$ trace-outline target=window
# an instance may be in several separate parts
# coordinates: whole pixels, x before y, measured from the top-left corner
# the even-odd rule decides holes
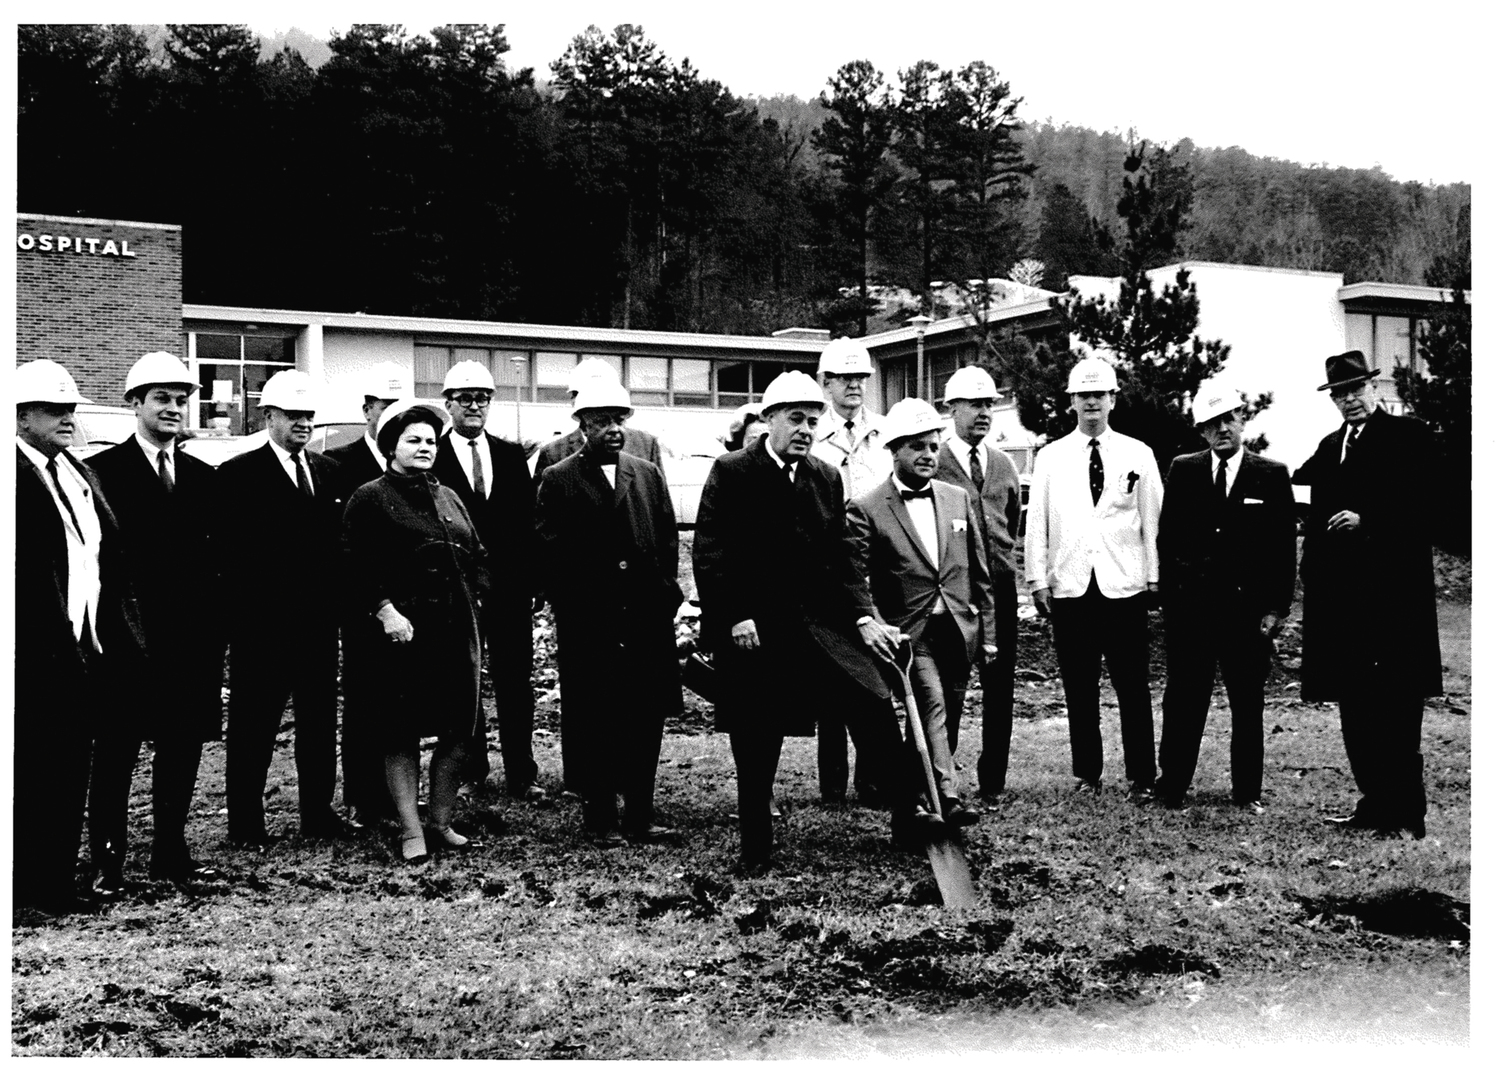
[[[513,390],[517,386],[521,388],[521,396],[524,401],[529,399],[531,361],[526,353],[512,349],[498,349],[493,352],[491,367],[497,387]]]
[[[736,408],[751,401],[751,364],[747,362],[716,361],[714,365],[716,383],[717,407],[721,409]]]
[[[247,336],[235,333],[210,333],[188,332],[185,355],[196,360],[198,367],[198,426],[224,430],[237,434],[253,433],[265,425],[258,405],[264,384],[276,372],[295,367],[296,336]]]
[[[567,385],[572,369],[577,364],[577,355],[573,353],[547,352],[537,352],[535,357],[536,377],[536,400],[543,402],[568,402]]]
[[[672,403],[677,406],[712,407],[711,384],[711,361],[702,359],[673,359],[671,363],[672,393]]]
[[[446,346],[421,345],[417,344],[414,351],[414,392],[417,397],[440,398],[442,394],[442,387],[446,372],[450,365],[450,349]]]
[[[618,355],[584,353],[581,360],[600,360],[610,365],[614,370],[622,385],[624,378],[624,361],[622,356]]]
[[[630,356],[628,366],[628,377],[626,385],[631,395],[632,404],[636,406],[647,405],[668,405],[668,361],[665,357]]]

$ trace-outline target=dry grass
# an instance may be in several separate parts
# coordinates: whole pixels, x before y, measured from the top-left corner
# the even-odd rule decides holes
[[[289,839],[260,858],[224,846],[222,745],[207,752],[191,834],[197,851],[229,871],[227,882],[190,893],[144,880],[150,805],[144,768],[132,804],[132,887],[125,900],[91,915],[24,919],[13,928],[12,1049],[16,1054],[631,1058],[869,1057],[1041,1047],[1126,1050],[1359,1039],[1363,1044],[1467,1044],[1469,964],[1465,907],[1421,897],[1427,891],[1466,903],[1470,886],[1470,745],[1466,607],[1443,607],[1450,696],[1428,708],[1424,739],[1431,808],[1426,841],[1389,841],[1329,831],[1319,818],[1353,799],[1334,708],[1300,704],[1290,670],[1277,674],[1267,715],[1266,816],[1245,815],[1228,802],[1226,701],[1217,697],[1194,793],[1179,813],[1131,806],[1123,796],[1116,717],[1106,712],[1106,791],[1096,800],[1070,794],[1066,723],[1044,636],[1028,622],[1022,652],[1041,679],[1021,683],[1010,792],[968,835],[982,905],[965,913],[941,909],[923,857],[889,850],[882,814],[818,805],[813,742],[788,740],[777,790],[787,817],[776,872],[762,879],[736,880],[733,770],[725,739],[708,732],[699,706],[668,733],[659,774],[659,809],[686,834],[682,846],[599,851],[579,843],[580,807],[566,798],[535,809],[488,791],[468,803],[459,826],[485,838],[485,849],[408,871],[378,839],[328,844]],[[269,823],[294,833],[296,797],[289,745],[277,752]],[[545,782],[560,777],[552,707],[542,706],[537,742]],[[971,696],[959,759],[972,769],[978,728],[976,689]],[[546,692],[547,648],[538,657],[538,689]]]

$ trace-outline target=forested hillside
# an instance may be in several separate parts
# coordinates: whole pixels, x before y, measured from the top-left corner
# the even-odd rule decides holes
[[[887,75],[856,59],[833,73],[820,100],[739,98],[706,73],[664,55],[637,26],[583,30],[545,72],[513,71],[502,26],[447,26],[420,35],[385,25],[355,26],[324,44],[294,32],[279,49],[239,26],[22,25],[19,30],[18,205],[20,211],[182,223],[187,301],[664,329],[762,333],[795,323],[860,334],[867,328],[867,288],[891,283],[921,296],[930,281],[1006,276],[1021,258],[1039,283],[1056,288],[1068,273],[1113,273],[1121,227],[1115,212],[1128,144],[1125,135],[1027,121],[1024,91],[983,60],[949,72],[913,56],[910,67]],[[1423,282],[1435,260],[1465,242],[1470,186],[1399,184],[1378,170],[1312,167],[1182,142],[1158,162],[1162,179],[1190,194],[1173,256],[1340,272],[1349,280]]]

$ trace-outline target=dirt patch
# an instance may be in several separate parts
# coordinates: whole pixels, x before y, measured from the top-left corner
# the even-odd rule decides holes
[[[1312,919],[1334,928],[1349,927],[1350,920],[1367,931],[1408,938],[1427,939],[1444,939],[1466,943],[1470,940],[1471,904],[1458,900],[1446,894],[1418,888],[1396,888],[1361,896],[1341,896],[1334,894],[1315,896],[1288,894]]]

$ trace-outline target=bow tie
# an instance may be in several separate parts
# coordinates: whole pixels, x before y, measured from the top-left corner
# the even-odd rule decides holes
[[[918,490],[912,490],[902,489],[900,493],[902,500],[906,501],[923,498],[931,500],[933,496],[932,488],[929,484],[928,486]]]

